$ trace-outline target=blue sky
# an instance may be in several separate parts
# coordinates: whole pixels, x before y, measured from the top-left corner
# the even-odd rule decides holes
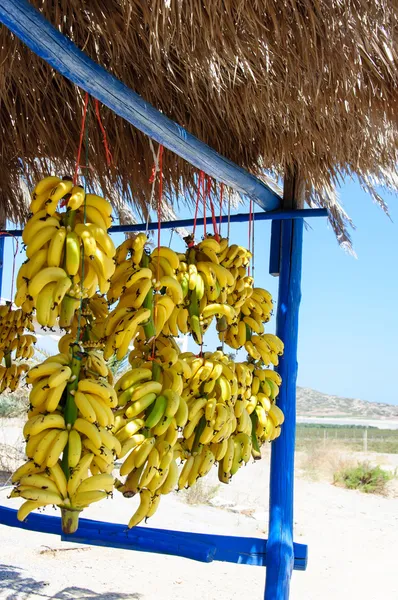
[[[347,181],[340,191],[340,198],[356,226],[352,235],[356,259],[339,248],[333,232],[325,219],[312,219],[309,223],[311,228],[304,232],[302,296],[300,319],[298,385],[316,389],[326,393],[372,401],[398,404],[398,387],[396,377],[398,366],[398,270],[396,265],[398,258],[398,202],[395,196],[385,197],[389,204],[392,223],[355,181]],[[255,259],[255,284],[271,291],[276,300],[278,280],[268,274],[270,222],[256,224]],[[12,260],[11,240],[6,240],[6,246],[3,297],[9,295]],[[247,245],[248,233],[247,224],[231,225],[231,242]],[[183,244],[174,233],[172,246],[183,251]],[[206,340],[210,348],[218,342],[211,331]],[[162,243],[169,245],[170,232],[163,232]],[[275,319],[269,323],[269,331],[274,331]],[[187,217],[191,211],[180,211],[181,217]],[[119,243],[124,238],[118,234],[113,241]],[[203,228],[199,228],[198,237],[203,233]],[[18,257],[19,264],[23,257]]]

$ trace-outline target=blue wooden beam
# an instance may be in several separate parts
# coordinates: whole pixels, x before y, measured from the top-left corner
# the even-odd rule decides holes
[[[280,210],[267,212],[257,212],[252,215],[255,221],[268,221],[266,220],[279,221],[289,219],[301,219],[327,217],[327,209],[303,209],[299,210],[284,211]],[[109,233],[116,233],[144,231],[147,226],[145,222],[140,224],[124,225],[117,225],[110,228]],[[194,219],[178,219],[173,221],[161,222],[161,229],[174,229],[182,227],[188,228],[194,226]],[[231,215],[230,220],[231,223],[246,222],[251,218],[249,213]],[[17,229],[0,232],[4,235],[8,235],[18,237],[22,236],[22,230]],[[150,222],[148,225],[148,230],[156,230],[158,227],[158,222]],[[202,226],[204,223],[204,218],[197,218],[197,226]]]
[[[218,561],[257,566],[265,566],[267,562],[266,549],[267,541],[263,539],[184,532],[143,527],[136,527],[130,530],[124,525],[83,519],[79,520],[79,528],[75,534],[63,535],[61,531],[61,521],[59,517],[33,513],[22,523],[16,518],[17,510],[5,507],[0,507],[0,524],[27,530],[61,535],[61,539],[65,541],[110,547],[174,555],[204,562]],[[294,544],[295,561],[293,566],[297,570],[305,570],[307,562],[307,546],[300,544]]]
[[[2,291],[3,271],[4,254],[4,250],[5,236],[4,235],[0,235],[0,296],[1,298]]]
[[[296,421],[296,392],[297,366],[298,326],[299,309],[301,298],[301,277],[303,234],[303,219],[298,219],[281,221],[281,250],[276,333],[285,343],[284,355],[280,359],[278,370],[282,378],[282,383],[277,401],[278,406],[284,411],[285,419],[280,437],[271,445],[270,501],[269,528],[267,547],[267,564],[265,600],[287,600],[289,596],[290,581],[294,562],[293,525],[294,456]],[[293,193],[298,192],[295,184],[291,186]]]
[[[280,256],[281,234],[281,220],[273,220],[271,228],[270,248],[269,267],[269,273],[273,276],[279,276],[280,266]]]
[[[251,198],[265,210],[273,210],[280,206],[280,198],[276,192],[250,173],[225,158],[153,107],[125,85],[92,60],[56,29],[26,0],[0,0],[0,21],[5,25],[35,53],[72,82],[89,93],[144,133],[174,152],[199,169],[243,194]]]

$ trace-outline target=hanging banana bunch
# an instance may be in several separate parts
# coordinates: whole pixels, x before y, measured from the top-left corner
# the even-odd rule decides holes
[[[31,316],[24,313],[21,309],[13,310],[11,303],[0,306],[0,394],[8,388],[11,392],[17,389],[22,375],[29,369],[29,365],[23,362],[33,357],[36,338],[32,333],[34,330],[32,324]]]
[[[73,344],[68,354],[62,353],[51,357],[28,371],[27,380],[32,386],[29,398],[30,404],[27,421],[23,429],[28,460],[16,470],[12,477],[15,487],[10,497],[20,497],[25,500],[18,512],[18,518],[23,521],[32,510],[49,505],[60,506],[64,533],[71,533],[77,529],[79,513],[88,505],[108,497],[113,491],[114,479],[112,475],[115,457],[120,453],[121,445],[112,432],[115,422],[113,410],[117,405],[117,396],[113,387],[108,381],[109,370],[101,355],[96,351],[83,352],[78,344]]]
[[[105,357],[109,358],[114,352],[120,361],[128,352],[129,348],[137,334],[144,331],[148,340],[159,336],[174,311],[183,301],[183,291],[177,277],[179,265],[178,255],[172,249],[165,247],[156,248],[150,256],[145,247],[149,239],[142,233],[134,238],[128,238],[117,250],[115,258],[117,266],[111,281],[108,297],[110,304],[119,299],[117,306],[111,312],[105,326]]]
[[[208,235],[196,245],[190,239],[184,254],[162,245],[150,251],[145,233],[126,239],[116,250],[107,232],[111,222],[111,207],[105,199],[86,192],[68,179],[49,177],[38,183],[32,195],[31,217],[23,233],[28,259],[18,274],[16,300],[23,314],[35,311],[39,325],[51,327],[57,324],[68,331],[59,341],[59,353],[28,371],[27,382],[31,384],[29,416],[24,431],[28,461],[13,474],[14,489],[12,496],[25,498],[18,515],[22,520],[37,507],[54,504],[61,508],[64,532],[75,531],[81,509],[110,495],[114,487],[126,497],[138,496],[139,504],[127,526],[133,527],[156,512],[162,495],[193,485],[216,465],[220,482],[227,483],[251,459],[261,459],[261,446],[279,437],[284,416],[276,402],[282,380],[274,369],[283,350],[283,342],[263,328],[270,319],[273,305],[270,293],[255,286],[248,272],[251,252],[220,237]],[[175,338],[188,334],[201,347],[207,328],[215,323],[223,347],[213,351],[182,354]],[[121,360],[128,355],[130,367],[115,383],[107,359]],[[246,348],[247,360],[235,363],[224,351],[224,344],[234,349]],[[118,480],[113,478],[115,457],[122,461]]]
[[[35,310],[38,323],[44,327],[53,327],[57,324],[64,328],[70,328],[75,312],[79,308],[81,299],[94,297],[98,289],[102,295],[108,291],[110,278],[113,274],[115,267],[114,263],[115,247],[107,231],[111,224],[112,207],[108,201],[94,194],[86,193],[82,187],[74,185],[70,179],[50,176],[39,182],[33,191],[30,209],[32,215],[25,226],[22,236],[26,249],[27,260],[20,269],[17,278],[17,290],[14,302],[28,314]],[[65,210],[61,211],[64,203]]]

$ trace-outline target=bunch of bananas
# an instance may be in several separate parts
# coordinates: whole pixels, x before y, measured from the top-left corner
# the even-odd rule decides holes
[[[218,474],[220,482],[227,483],[240,467],[247,463],[252,455],[254,459],[261,458],[260,447],[265,441],[271,441],[280,435],[280,426],[283,422],[283,413],[275,403],[281,381],[279,375],[272,370],[263,369],[261,365],[251,362],[235,363],[220,351],[212,353],[206,352],[202,358],[189,353],[180,356],[190,364],[192,376],[184,388],[182,396],[188,403],[188,421],[182,432],[183,440],[181,441],[183,465],[178,484],[179,489],[190,487],[201,477],[207,474],[213,464],[218,462]]]
[[[131,528],[155,513],[162,495],[194,484],[217,464],[220,482],[227,483],[248,460],[261,458],[260,445],[279,436],[284,417],[276,402],[281,380],[270,365],[277,365],[284,344],[274,335],[263,330],[272,313],[272,296],[265,290],[256,287],[247,272],[252,253],[242,247],[208,235],[196,245],[189,240],[185,254],[160,245],[150,253],[145,233],[125,240],[116,250],[106,231],[111,222],[111,207],[103,198],[87,193],[67,179],[49,177],[37,185],[32,196],[32,216],[23,233],[28,259],[18,274],[17,301],[25,313],[36,309],[36,318],[43,327],[58,324],[68,330],[59,342],[59,354],[30,369],[26,380],[32,385],[28,418],[24,431],[28,461],[12,476],[16,487],[12,494],[27,500],[19,511],[21,519],[38,506],[55,504],[61,507],[64,531],[75,531],[82,508],[109,495],[115,487],[127,497],[139,495],[139,506],[128,523]],[[199,345],[214,320],[222,342],[235,349],[244,347],[249,355],[245,362],[235,362],[221,351],[182,354],[174,338],[190,333]],[[111,358],[122,359],[129,353],[130,369],[115,383],[106,361]],[[121,458],[120,480],[113,481],[114,458]],[[56,212],[62,198],[67,210]]]
[[[222,240],[222,246],[213,238],[206,238],[197,247],[189,249],[186,254],[178,254],[171,249],[163,246],[154,249],[150,255],[145,248],[148,240],[145,234],[139,234],[135,239],[129,238],[117,249],[115,257],[117,265],[108,294],[110,304],[119,299],[118,304],[111,313],[105,331],[106,344],[104,356],[109,357],[116,352],[119,359],[125,356],[136,334],[144,327],[147,339],[158,336],[162,333],[169,337],[191,332],[197,342],[201,343],[203,334],[214,316],[225,317],[230,324],[236,317],[235,310],[226,304],[228,293],[234,291],[235,281],[231,272],[217,261],[214,267],[210,264],[210,257],[216,257],[215,248],[220,251],[223,246],[228,246],[227,240]]]
[[[104,296],[96,294],[91,298],[83,299],[81,305],[81,311],[77,311],[74,315],[71,324],[70,332],[61,337],[58,344],[58,348],[60,352],[67,352],[70,345],[76,340],[78,335],[81,346],[85,348],[94,348],[103,349],[103,343],[105,322],[109,314],[108,304]]]
[[[26,248],[27,260],[20,269],[17,278],[17,290],[14,303],[28,313],[35,309],[38,323],[43,326],[54,327],[59,319],[59,326],[69,328],[76,310],[79,306],[81,298],[89,298],[96,294],[97,288],[103,294],[109,290],[109,281],[115,269],[114,261],[115,247],[107,231],[111,224],[112,207],[105,199],[94,194],[85,194],[82,187],[73,185],[71,179],[50,176],[39,182],[33,192],[30,208],[32,215],[25,227],[22,236]],[[60,201],[66,204],[66,211],[57,210]]]
[[[34,355],[34,345],[36,342],[36,337],[30,332],[34,331],[32,324],[31,316],[24,313],[21,309],[13,310],[11,303],[0,306],[0,394],[8,388],[12,392],[18,387],[22,374],[29,369],[28,364],[19,361],[29,360]]]
[[[127,353],[130,345],[138,333],[144,330],[148,340],[158,336],[163,331],[173,312],[183,301],[183,291],[177,277],[179,262],[178,256],[172,249],[162,246],[153,251],[151,255],[146,252],[145,245],[148,241],[145,234],[140,234],[134,238],[128,238],[117,250],[115,258],[117,264],[116,269],[111,281],[108,297],[110,304],[119,299],[117,305],[110,314],[105,327],[105,357],[109,358],[115,352],[118,359],[122,359]]]
[[[29,365],[25,363],[15,364],[17,363],[12,363],[11,358],[8,366],[0,364],[0,394],[6,390],[9,389],[11,392],[16,390],[20,383],[22,375],[29,369]]]
[[[184,465],[180,474],[178,486],[180,490],[186,486],[190,487],[201,477],[206,475],[214,463],[223,464],[225,454],[235,456],[234,467],[229,466],[224,477],[219,476],[221,481],[227,482],[226,477],[232,476],[242,464],[246,464],[250,458],[252,450],[252,427],[251,420],[246,408],[247,398],[250,392],[250,386],[252,366],[233,362],[219,350],[213,353],[207,352],[201,358],[189,353],[183,356],[191,367],[192,376],[183,390],[183,398],[188,402],[188,422],[182,433],[183,438],[182,442]]]
[[[145,325],[147,339],[162,334],[175,337],[191,333],[197,344],[202,344],[204,334],[215,317],[221,340],[236,349],[244,346],[253,360],[263,360],[264,364],[278,364],[277,357],[283,349],[281,342],[271,343],[263,336],[265,323],[269,321],[272,310],[272,297],[265,289],[253,287],[253,279],[246,274],[252,253],[237,245],[229,246],[226,237],[218,241],[210,235],[197,244],[188,248],[185,254],[179,254],[166,247],[155,248],[150,255],[145,249],[147,239],[143,232],[134,239],[129,238],[117,249],[115,258],[117,266],[111,281],[108,297],[110,304],[119,299],[118,304],[111,313],[105,331],[106,346],[105,354],[108,358],[115,352],[120,360],[126,353],[135,336]]]
[[[117,396],[113,387],[108,381],[109,369],[99,352],[95,351],[82,352],[78,344],[74,344],[68,354],[61,353],[49,358],[29,371],[27,381],[32,384],[28,417],[23,432],[26,442],[26,454],[28,459],[13,475],[12,479],[16,486],[11,496],[24,497],[25,501],[18,514],[18,518],[23,519],[36,507],[54,504],[61,507],[64,532],[72,532],[77,528],[79,512],[85,507],[108,496],[113,490],[113,478],[112,473],[115,457],[121,450],[120,444],[112,432],[115,421],[113,410],[117,404]]]
[[[121,444],[121,458],[125,458],[119,473],[127,478],[124,482],[118,481],[116,487],[126,496],[140,495],[140,503],[128,526],[133,526],[155,513],[161,496],[170,492],[176,486],[180,489],[194,485],[198,478],[206,476],[216,462],[220,481],[227,483],[240,467],[248,462],[251,456],[256,459],[261,457],[260,445],[279,436],[284,413],[274,403],[279,390],[280,376],[272,370],[263,369],[261,364],[252,362],[235,363],[220,351],[205,353],[202,358],[188,352],[181,354],[172,337],[159,334],[151,349],[142,331],[135,339],[134,347],[129,356],[131,368],[116,384],[119,406],[115,421],[116,436]],[[179,470],[178,458],[183,464]]]
[[[189,366],[179,358],[179,350],[177,345],[168,339],[161,337],[156,340],[154,350],[156,359],[148,360],[146,343],[139,344],[129,357],[132,368],[123,375],[116,384],[119,401],[119,408],[116,414],[116,436],[121,444],[121,457],[124,461],[120,469],[120,476],[126,476],[124,483],[119,482],[117,488],[127,497],[140,493],[140,506],[130,520],[129,527],[133,527],[156,511],[162,495],[168,494],[176,487],[178,479],[178,465],[176,460],[180,452],[180,448],[177,443],[180,429],[185,427],[188,417],[188,406],[181,396],[184,383],[190,376]]]

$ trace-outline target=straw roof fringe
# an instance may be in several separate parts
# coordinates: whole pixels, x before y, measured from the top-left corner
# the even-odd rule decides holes
[[[259,176],[268,169],[279,177],[296,162],[306,177],[308,204],[329,207],[331,222],[341,242],[347,242],[350,221],[338,203],[332,189],[347,175],[357,175],[361,184],[386,211],[386,206],[376,190],[376,183],[397,191],[398,136],[397,49],[398,13],[396,0],[255,0],[213,0],[207,3],[190,0],[89,0],[83,3],[75,0],[31,0],[47,18],[84,51],[157,108],[231,160]],[[48,170],[49,162],[60,173],[73,172],[82,114],[82,93],[19,42],[5,27],[0,29],[0,205],[7,217],[19,222],[27,216],[20,185],[21,175],[29,185]],[[154,160],[147,138],[103,106],[100,110],[115,163],[108,171],[100,132],[92,110],[89,119],[89,146],[90,175],[108,194],[111,189],[133,205],[138,218],[145,220],[151,188],[148,180]],[[181,185],[188,200],[195,197],[196,170],[167,150],[163,162],[166,197],[175,202]]]

